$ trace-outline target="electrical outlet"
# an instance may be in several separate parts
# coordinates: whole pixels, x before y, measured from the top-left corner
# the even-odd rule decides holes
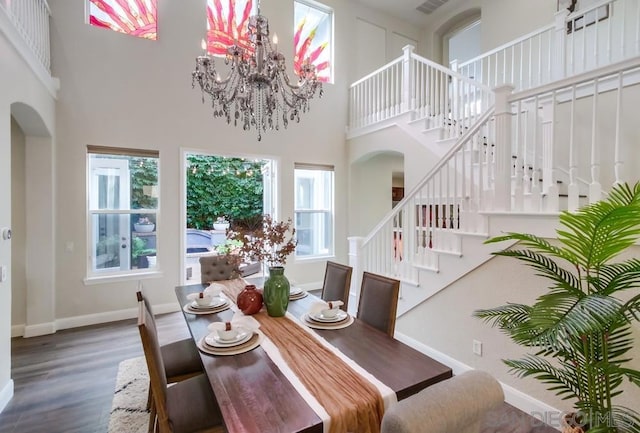
[[[475,355],[482,356],[482,342],[478,340],[473,340],[473,352]]]

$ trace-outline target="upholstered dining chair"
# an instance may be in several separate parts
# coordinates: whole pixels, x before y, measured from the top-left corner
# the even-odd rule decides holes
[[[489,414],[503,404],[504,394],[501,385],[488,373],[476,370],[472,370],[458,376],[436,383],[390,407],[384,414],[381,425],[381,433],[479,433]]]
[[[352,267],[329,261],[327,261],[326,266],[321,298],[326,301],[342,300],[344,304],[340,308],[347,312],[349,297],[349,292],[353,268]]]
[[[235,278],[239,278],[241,274],[239,267],[240,261],[236,261],[228,255],[211,255],[209,256],[201,256],[199,259],[201,274],[201,283],[204,284],[214,281],[234,279]]]
[[[393,337],[395,328],[397,305],[399,293],[400,281],[398,280],[367,272],[363,272],[359,301],[358,305],[357,318],[382,331]]]
[[[224,427],[220,410],[206,375],[201,374],[181,381],[169,386],[165,372],[165,367],[157,334],[157,330],[152,316],[146,307],[143,300],[138,305],[138,325],[144,353],[146,359],[154,402],[153,406],[157,419],[157,430],[161,433],[221,433],[226,431]]]
[[[192,338],[188,338],[166,344],[160,346],[160,355],[163,359],[164,373],[168,383],[175,383],[203,373],[203,369],[198,350]],[[138,302],[142,302],[149,315],[148,321],[153,323],[154,330],[156,328],[154,315],[151,305],[148,300],[140,290],[136,294]],[[152,407],[152,387],[150,387],[147,405],[147,408],[152,410],[150,426],[150,433],[155,414]]]

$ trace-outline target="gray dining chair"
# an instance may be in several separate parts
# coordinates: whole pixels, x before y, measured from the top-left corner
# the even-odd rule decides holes
[[[138,326],[150,378],[150,383],[153,397],[152,414],[155,419],[150,422],[150,427],[162,433],[222,433],[226,431],[223,422],[221,412],[206,375],[202,374],[180,381],[168,387],[168,382],[154,319],[145,305],[144,301],[139,301],[138,306]]]
[[[327,261],[326,266],[321,298],[326,301],[342,300],[344,304],[342,305],[341,309],[347,311],[349,299],[349,292],[353,268],[349,266],[330,261]]]
[[[504,394],[500,383],[488,373],[476,370],[472,370],[458,376],[436,383],[390,407],[384,414],[381,425],[381,433],[479,433],[486,422],[490,412],[500,407],[504,400]]]
[[[367,272],[363,272],[359,301],[358,305],[357,318],[382,331],[393,337],[395,329],[396,313],[399,294],[400,281],[398,280]]]
[[[208,256],[201,256],[199,259],[201,275],[201,283],[206,284],[215,281],[226,280],[238,278],[241,276],[241,272],[239,268],[240,264],[239,257],[234,257],[227,255],[212,255]]]
[[[160,355],[163,360],[164,372],[168,383],[176,383],[202,373],[204,371],[198,350],[192,338],[188,338],[168,343],[160,346]],[[154,314],[150,303],[141,291],[137,291],[136,295],[138,302],[143,304],[149,315],[148,321],[153,323],[154,330],[156,328]],[[147,409],[152,409],[153,399],[152,387],[150,387],[147,404]],[[151,421],[155,418],[155,413],[151,413]],[[150,433],[152,423],[150,422]]]

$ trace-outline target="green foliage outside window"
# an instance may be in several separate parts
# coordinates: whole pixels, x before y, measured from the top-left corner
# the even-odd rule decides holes
[[[190,155],[188,159],[187,178],[187,227],[199,229],[210,229],[217,218],[221,216],[225,217],[234,225],[245,226],[263,213],[263,183],[262,168],[265,161],[254,161],[241,158],[231,158],[214,156]]]
[[[254,161],[241,158],[233,158],[199,155],[190,155],[188,159],[187,180],[187,227],[199,229],[211,229],[215,220],[219,217],[226,217],[234,226],[250,227],[254,221],[262,222],[263,204],[263,183],[262,168],[265,161]],[[157,209],[158,198],[145,193],[144,186],[156,186],[158,181],[158,160],[154,158],[140,158],[132,157],[129,163],[131,182],[131,209]],[[135,221],[140,216],[147,216],[153,219],[152,215],[135,215]]]
[[[143,187],[146,186],[157,186],[158,182],[158,158],[147,158],[133,157],[129,159],[129,168],[131,180],[131,209],[157,209],[158,198],[145,193]]]

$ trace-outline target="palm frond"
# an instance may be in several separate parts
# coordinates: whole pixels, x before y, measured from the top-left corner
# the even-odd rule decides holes
[[[576,377],[569,372],[556,367],[546,360],[542,358],[531,355],[525,355],[525,357],[519,360],[504,360],[503,362],[510,367],[510,371],[520,378],[531,376],[550,386],[549,389],[554,391],[560,396],[570,394],[569,397],[576,395],[580,395],[580,384]]]
[[[582,208],[574,213],[566,211],[560,215],[560,223],[569,230],[557,230],[558,238],[577,259],[579,264],[586,269],[598,268],[630,246],[640,237],[640,184],[636,184],[633,189],[624,183],[614,187],[606,200],[602,200]]]
[[[532,250],[509,249],[492,253],[496,255],[515,258],[527,264],[536,270],[536,275],[548,278],[557,283],[556,287],[567,291],[579,297],[585,296],[580,289],[580,284],[578,278],[570,272],[560,266],[552,259],[542,254]]]
[[[484,242],[485,244],[494,243],[510,240],[511,241],[515,240],[520,245],[531,249],[537,252],[546,254],[564,259],[572,263],[575,263],[575,259],[569,255],[561,248],[555,246],[545,239],[531,234],[524,233],[508,232],[503,235],[497,236],[489,239]]]
[[[613,426],[617,429],[618,433],[640,433],[640,414],[634,410],[623,406],[615,406],[611,409],[613,421]]]

